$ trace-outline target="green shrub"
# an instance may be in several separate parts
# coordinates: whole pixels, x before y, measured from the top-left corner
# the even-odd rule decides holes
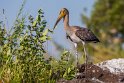
[[[6,33],[9,32],[5,29],[7,28],[3,28],[4,23],[1,22],[0,27],[0,79],[5,82],[14,83],[21,83],[19,82],[26,83],[35,83],[33,82],[40,83],[55,83],[57,79],[63,78],[68,79],[72,79],[74,76],[75,72],[73,64],[72,64],[74,60],[73,59],[68,51],[64,51],[62,55],[60,60],[56,60],[55,58],[51,57],[47,60],[44,58],[46,51],[44,48],[44,43],[52,38],[47,34],[53,32],[51,31],[50,30],[45,28],[47,22],[44,20],[43,19],[44,15],[43,17],[44,12],[40,9],[38,12],[38,14],[35,19],[30,15],[28,19],[29,22],[26,22],[27,17],[22,17],[21,19],[17,18],[12,29],[11,33]]]

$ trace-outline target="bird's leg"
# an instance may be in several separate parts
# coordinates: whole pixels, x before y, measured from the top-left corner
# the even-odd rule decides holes
[[[78,71],[79,73],[78,66],[78,56],[77,47],[77,43],[74,43],[75,48],[76,52],[75,55],[76,53],[76,72],[75,73],[77,79],[78,76]]]
[[[77,47],[77,43],[74,43],[74,44],[76,51],[75,55],[76,53],[76,66],[78,66],[78,56]]]
[[[82,42],[83,44],[84,53],[85,57],[85,63],[87,66],[88,58],[85,46],[85,42]]]
[[[81,42],[83,43],[84,52],[85,56],[85,77],[87,81],[87,66],[88,58],[85,46],[85,42]]]

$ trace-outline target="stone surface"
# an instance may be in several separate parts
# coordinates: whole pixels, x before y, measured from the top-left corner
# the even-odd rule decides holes
[[[57,81],[57,83],[124,83],[124,59],[112,59],[114,60],[110,60],[103,62],[102,62],[98,64],[86,64],[88,65],[84,64],[78,65],[78,71],[74,79],[70,80],[66,80],[62,79]]]

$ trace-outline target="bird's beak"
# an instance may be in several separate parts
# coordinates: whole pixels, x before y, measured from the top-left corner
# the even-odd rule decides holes
[[[57,20],[54,26],[53,31],[56,27],[56,26],[59,22],[64,16],[64,14],[62,12],[57,19]]]

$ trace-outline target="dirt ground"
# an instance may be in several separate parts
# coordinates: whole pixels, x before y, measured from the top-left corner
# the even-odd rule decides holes
[[[58,80],[57,83],[124,83],[124,73],[114,74],[107,70],[104,70],[98,66],[97,66],[93,64],[86,64],[88,65],[83,64],[82,65],[78,65],[77,70],[78,68],[78,71],[74,79],[70,80],[66,80],[62,79]]]

